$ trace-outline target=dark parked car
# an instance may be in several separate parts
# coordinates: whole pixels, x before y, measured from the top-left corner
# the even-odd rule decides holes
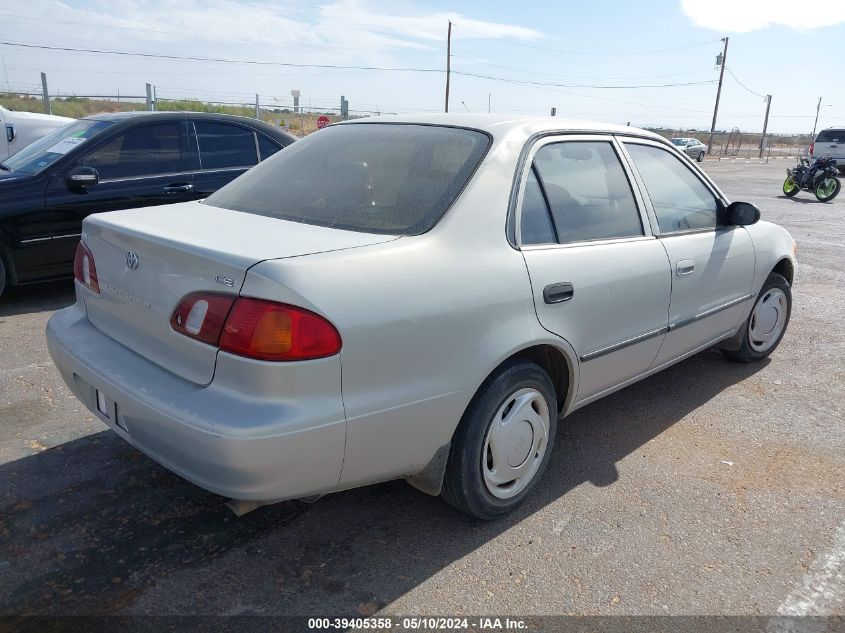
[[[75,121],[38,140],[0,165],[0,294],[8,284],[26,284],[71,276],[83,218],[92,213],[202,199],[295,140],[290,134],[261,121],[228,115],[181,112],[97,114]]]

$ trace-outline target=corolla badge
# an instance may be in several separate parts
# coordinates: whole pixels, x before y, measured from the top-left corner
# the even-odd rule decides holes
[[[136,270],[140,263],[138,255],[132,250],[126,252],[125,259],[126,265],[129,270]]]

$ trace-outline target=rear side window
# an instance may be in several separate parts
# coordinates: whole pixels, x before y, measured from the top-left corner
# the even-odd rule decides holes
[[[183,171],[185,157],[181,122],[175,121],[135,126],[122,133],[118,134],[104,144],[82,157],[78,164],[94,167],[97,171],[101,180],[118,179],[172,173]]]
[[[845,142],[845,129],[831,129],[827,130],[822,130],[818,135],[815,142],[822,142],[841,143]]]
[[[556,243],[557,239],[545,198],[536,175],[536,171],[533,166],[526,181],[526,190],[523,198],[520,223],[521,243],[524,245]]]
[[[205,204],[281,219],[362,232],[402,235],[414,235],[426,232],[438,222],[466,184],[486,152],[490,141],[486,134],[473,130],[424,125],[355,123],[333,126],[294,143],[272,161],[264,162],[209,197]]]
[[[195,127],[200,155],[202,170],[232,168],[253,166],[258,163],[256,147],[255,132],[248,128],[230,124],[204,121],[195,121]]]
[[[540,186],[550,207],[552,219],[560,243],[639,236],[643,235],[643,229],[634,196],[617,154],[609,142],[592,142],[571,141],[544,145],[535,154],[534,165]]]
[[[258,141],[259,155],[259,160],[264,160],[271,156],[280,150],[281,146],[261,134],[257,134]]]

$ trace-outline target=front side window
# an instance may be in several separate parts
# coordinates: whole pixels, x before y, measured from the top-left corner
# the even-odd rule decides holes
[[[195,127],[201,162],[202,170],[250,167],[258,163],[256,148],[255,132],[251,129],[231,124],[205,121],[195,121]]]
[[[715,228],[717,224],[718,203],[715,197],[697,176],[670,152],[655,146],[631,143],[626,143],[626,148],[643,180],[655,211],[661,233],[668,233],[691,230]]]
[[[551,211],[552,220],[560,243],[639,236],[644,235],[638,209],[629,183],[619,159],[610,142],[602,141],[593,142],[569,141],[544,145],[536,152],[533,167]]]
[[[38,174],[64,155],[94,138],[108,128],[114,124],[110,121],[86,120],[79,120],[57,129],[50,134],[34,142],[26,147],[3,163],[10,171],[25,174]]]
[[[362,232],[401,235],[416,235],[426,232],[437,223],[464,187],[489,147],[489,137],[484,133],[469,129],[427,125],[354,123],[332,126],[292,144],[269,161],[265,161],[210,196],[205,204],[285,220]]]
[[[132,127],[114,137],[82,158],[78,164],[93,167],[97,170],[100,180],[120,179],[181,172],[184,168],[184,156],[180,121],[171,121]]]

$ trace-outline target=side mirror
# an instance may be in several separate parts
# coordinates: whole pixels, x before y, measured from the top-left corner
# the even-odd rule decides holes
[[[94,168],[89,166],[79,166],[72,169],[66,174],[65,179],[66,185],[71,188],[84,188],[96,185],[99,181],[98,171]]]
[[[761,214],[760,210],[753,204],[745,202],[736,201],[731,203],[725,210],[726,225],[737,226],[742,226],[751,225],[759,221]]]

